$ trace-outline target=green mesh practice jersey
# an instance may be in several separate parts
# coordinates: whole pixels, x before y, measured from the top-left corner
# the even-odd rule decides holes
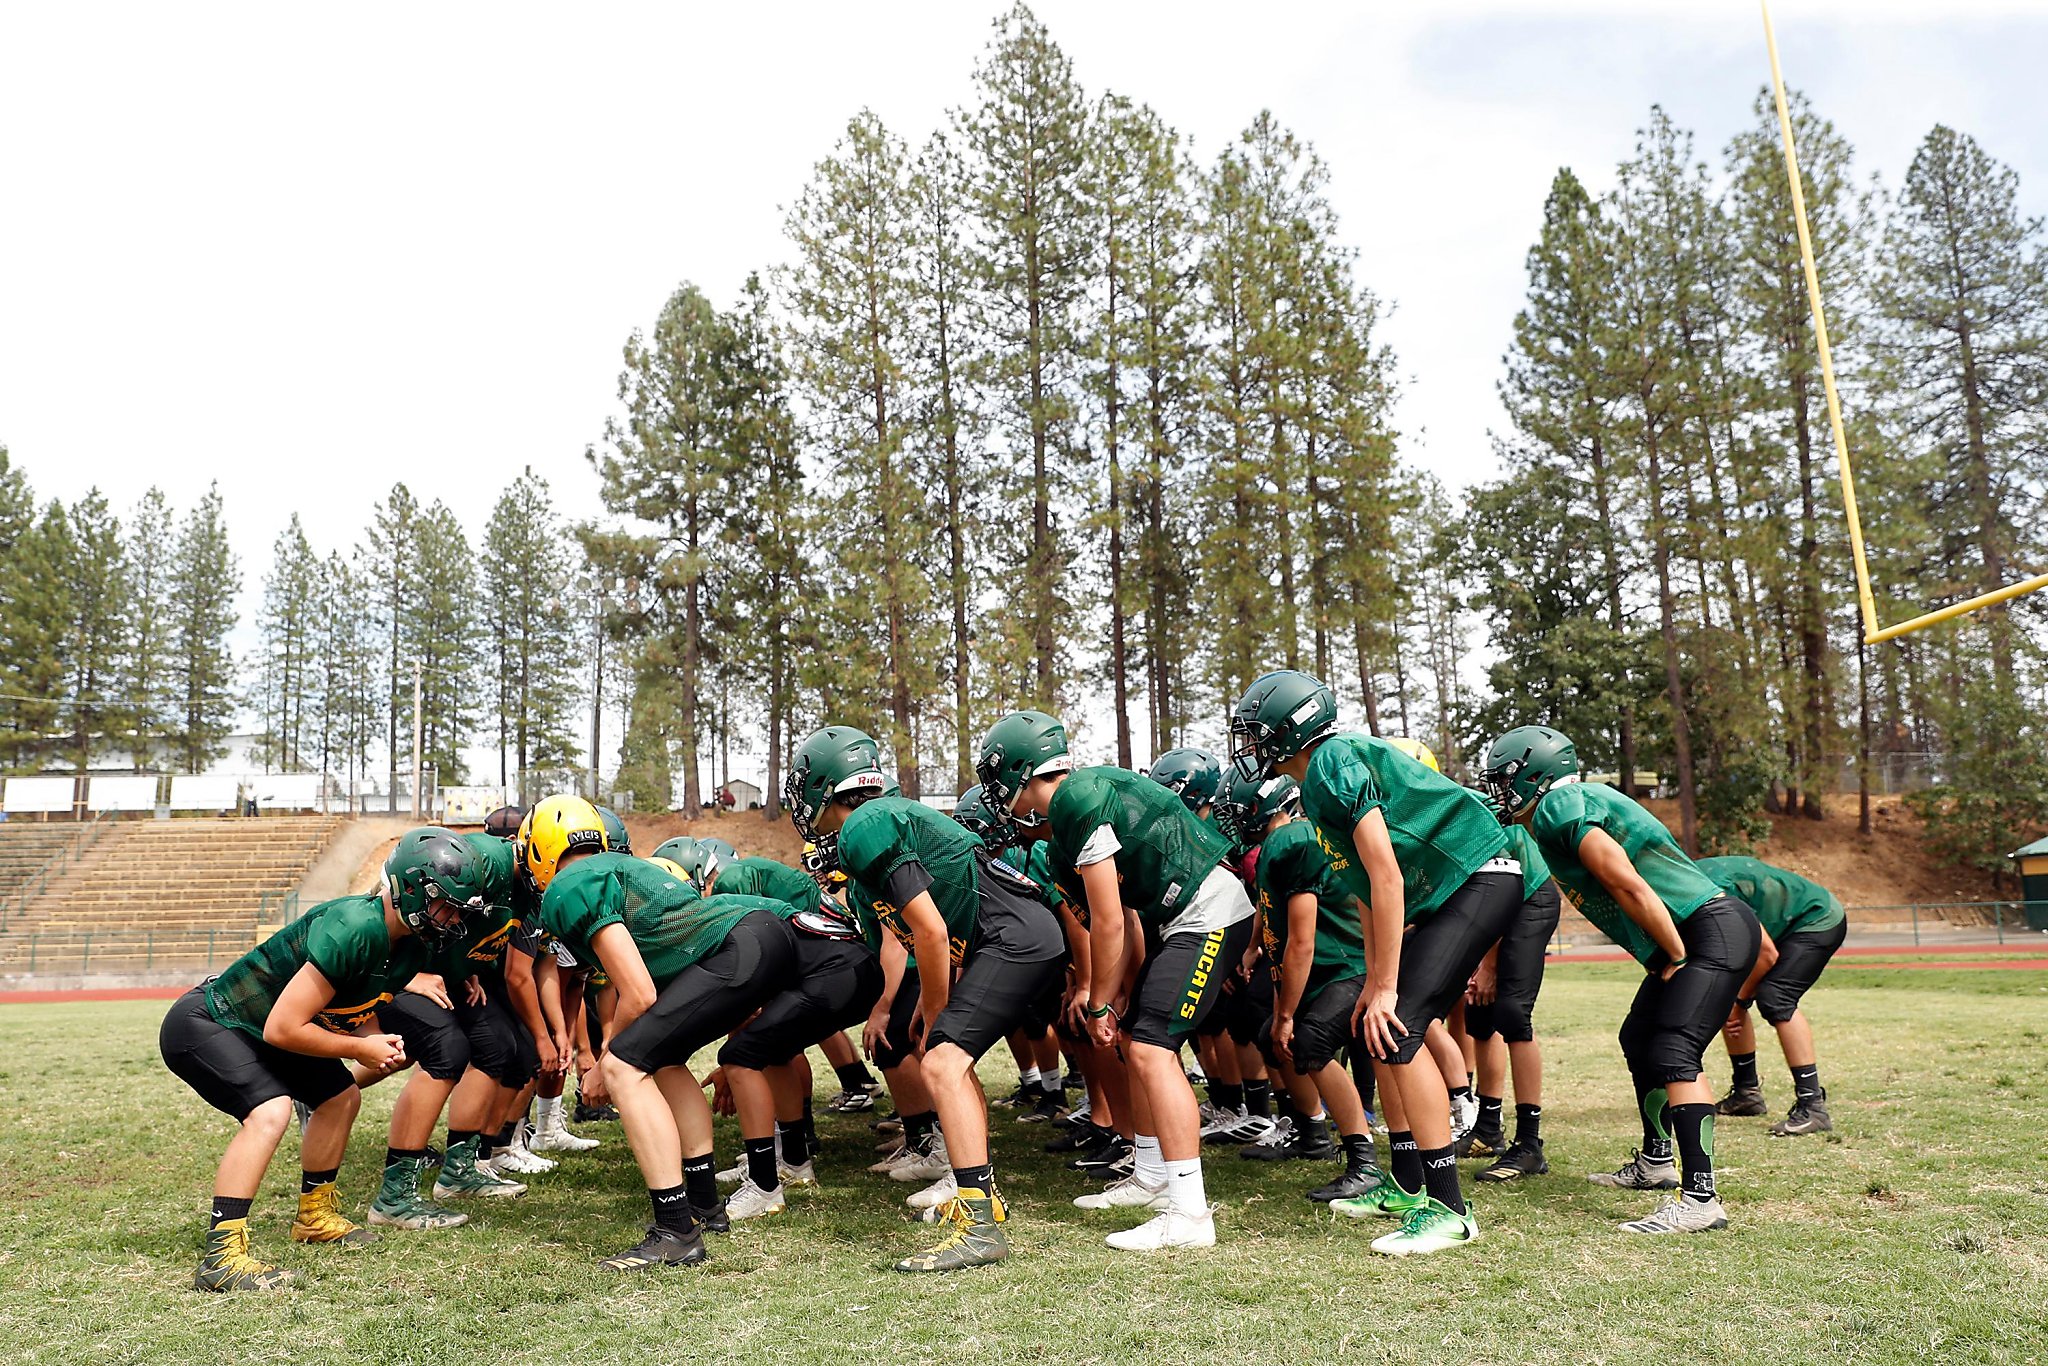
[[[543,898],[539,917],[543,930],[559,939],[580,962],[600,964],[592,939],[607,925],[622,924],[632,937],[657,990],[721,946],[735,923],[753,910],[772,909],[761,898],[721,895],[703,898],[691,886],[650,861],[629,854],[606,852],[579,857],[555,876]]]
[[[713,879],[713,890],[719,895],[736,894],[763,897],[786,903],[800,911],[819,912],[824,902],[818,884],[806,873],[770,858],[751,856],[723,865]]]
[[[1788,871],[1749,857],[1727,856],[1699,860],[1697,866],[1722,889],[1749,904],[1774,941],[1792,933],[1811,933],[1832,930],[1845,919],[1845,909],[1829,889]]]
[[[1382,813],[1403,878],[1405,921],[1412,922],[1432,913],[1483,865],[1506,852],[1508,842],[1499,822],[1478,796],[1377,737],[1344,732],[1320,744],[1310,759],[1301,791],[1304,812],[1314,824],[1347,890],[1370,906],[1371,887],[1355,850],[1354,833],[1359,822],[1375,808]]]
[[[1052,863],[1058,881],[1077,897],[1082,890],[1077,871],[1081,852],[1098,829],[1107,825],[1120,845],[1114,856],[1124,904],[1132,908],[1147,927],[1160,928],[1183,912],[1203,882],[1229,852],[1229,842],[1213,828],[1195,819],[1175,793],[1149,778],[1111,765],[1077,769],[1066,776],[1052,795],[1047,814]]]
[[[1088,923],[1087,908],[1062,887],[1055,872],[1050,842],[1041,839],[1032,843],[1026,852],[1024,872],[1038,888],[1041,896],[1047,906],[1057,911],[1063,907],[1076,917],[1078,923],[1085,927]]]
[[[1298,894],[1313,894],[1317,903],[1314,955],[1302,1005],[1313,999],[1329,982],[1365,973],[1366,961],[1360,912],[1309,821],[1300,818],[1284,825],[1263,840],[1257,865],[1256,882],[1269,967],[1278,983],[1290,928],[1288,910],[1291,899]]]
[[[315,967],[333,987],[333,996],[314,1021],[333,1032],[349,1033],[372,1018],[377,1007],[392,999],[412,978],[429,967],[431,954],[424,942],[410,934],[394,938],[387,929],[381,894],[337,898],[317,905],[238,959],[207,986],[208,1011],[218,1023],[260,1039],[268,1014],[287,984],[307,963]]]
[[[1721,889],[1686,856],[1665,826],[1627,795],[1604,785],[1580,782],[1551,788],[1538,802],[1529,827],[1568,901],[1600,930],[1646,965],[1659,951],[1655,943],[1579,860],[1579,846],[1590,830],[1600,828],[1620,845],[1640,876],[1661,899],[1675,922],[1682,922],[1703,905],[1721,895]]]
[[[954,964],[960,963],[977,937],[980,901],[976,856],[985,849],[981,839],[948,816],[914,799],[881,796],[864,802],[848,815],[838,835],[838,857],[853,886],[848,899],[861,902],[856,921],[872,920],[889,930],[909,952],[916,948],[896,898],[913,899],[902,890],[912,886],[928,892],[947,928]],[[923,871],[920,877],[911,872],[912,866]]]
[[[1521,825],[1512,825],[1502,829],[1508,840],[1508,854],[1520,862],[1522,869],[1524,901],[1532,899],[1552,877],[1549,866],[1530,831]]]

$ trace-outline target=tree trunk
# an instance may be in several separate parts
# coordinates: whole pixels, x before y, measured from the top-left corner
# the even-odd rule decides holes
[[[1589,440],[1589,461],[1592,471],[1606,584],[1609,622],[1619,644],[1627,635],[1621,595],[1621,573],[1613,528],[1609,474],[1602,437],[1594,430]],[[1637,762],[1633,723],[1633,703],[1625,695],[1617,716],[1618,770],[1623,792],[1633,795]]]
[[[1699,856],[1697,801],[1692,746],[1678,639],[1675,595],[1671,581],[1669,537],[1663,510],[1662,472],[1655,428],[1646,431],[1646,454],[1652,526],[1653,556],[1659,591],[1660,632],[1665,660],[1667,694],[1672,714],[1672,732],[1679,794],[1681,846],[1689,856]]]

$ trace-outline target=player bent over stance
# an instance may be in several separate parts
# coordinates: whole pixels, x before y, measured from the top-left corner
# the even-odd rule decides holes
[[[1477,1224],[1462,1199],[1453,1147],[1449,1090],[1435,1061],[1424,1052],[1425,1032],[1456,1004],[1484,954],[1504,934],[1521,902],[1521,878],[1499,823],[1479,798],[1390,743],[1370,736],[1337,733],[1336,697],[1325,685],[1298,671],[1276,671],[1257,679],[1237,704],[1231,722],[1233,760],[1248,779],[1282,773],[1300,783],[1303,807],[1346,890],[1365,908],[1366,979],[1355,1017],[1369,1053],[1386,1068],[1379,1075],[1393,1144],[1392,1181],[1355,1200],[1334,1202],[1338,1212],[1404,1214],[1402,1228],[1373,1242],[1374,1250],[1395,1256],[1464,1246],[1478,1236]]]
[[[1073,768],[1064,724],[1046,713],[1026,711],[999,720],[983,742],[976,772],[986,790],[1021,826],[1045,825],[1055,879],[1070,901],[1088,907],[1090,978],[1086,1009],[1091,1037],[1103,1047],[1124,1036],[1135,1147],[1132,1180],[1102,1193],[1105,1204],[1156,1209],[1153,1220],[1107,1237],[1109,1246],[1130,1250],[1214,1245],[1215,1230],[1202,1176],[1199,1109],[1177,1053],[1221,998],[1223,985],[1250,945],[1254,910],[1239,879],[1222,866],[1230,841],[1191,814],[1175,794],[1151,779],[1116,767]],[[1127,976],[1126,964],[1143,954],[1135,979]]]
[[[1793,1082],[1795,1098],[1789,1114],[1770,1129],[1771,1136],[1781,1137],[1831,1131],[1832,1126],[1820,1080],[1812,1031],[1799,1004],[1846,938],[1846,911],[1831,891],[1800,876],[1752,858],[1724,857],[1699,860],[1699,867],[1725,891],[1751,905],[1764,929],[1762,949],[1723,1030],[1735,1073],[1730,1092],[1717,1106],[1718,1114],[1748,1116],[1766,1113],[1756,1062],[1755,1032],[1747,1014],[1751,1002],[1776,1032]]]
[[[241,1124],[216,1172],[210,1230],[194,1285],[201,1290],[268,1290],[289,1284],[293,1275],[250,1254],[247,1217],[265,1171],[292,1116],[293,1099],[312,1107],[302,1140],[302,1181],[294,1241],[352,1245],[375,1238],[342,1215],[335,1180],[361,1098],[344,1060],[386,1073],[405,1062],[403,1043],[396,1035],[353,1033],[429,962],[430,945],[458,933],[465,915],[482,907],[483,869],[471,848],[452,832],[429,828],[405,836],[385,865],[382,892],[323,902],[174,1003],[163,1023],[159,1043],[166,1065],[207,1102]]]
[[[1526,725],[1495,739],[1482,761],[1481,778],[1513,819],[1528,826],[1564,893],[1582,914],[1641,963],[1647,973],[1620,1031],[1619,1041],[1633,1077],[1643,1126],[1643,1146],[1621,1169],[1588,1178],[1599,1184],[1651,1191],[1684,1187],[1647,1217],[1620,1225],[1626,1231],[1650,1234],[1686,1233],[1726,1227],[1727,1215],[1717,1196],[1713,1164],[1714,1099],[1701,1071],[1703,1050],[1725,1021],[1758,956],[1761,930],[1749,907],[1723,890],[1686,857],[1664,825],[1625,794],[1606,786],[1581,782],[1574,745],[1558,731]]]
[[[987,1103],[973,1068],[982,1055],[1031,1017],[1050,1018],[1064,975],[1066,945],[1058,923],[1028,880],[996,859],[975,834],[921,802],[890,795],[876,742],[856,729],[833,726],[813,733],[797,748],[783,794],[799,831],[849,876],[849,900],[863,903],[920,964],[917,1017],[926,1023],[922,1073],[945,1136],[953,1193],[935,1207],[954,1230],[937,1248],[895,1263],[900,1273],[940,1272],[987,1264],[1007,1257],[1006,1211],[994,1187],[987,1132]]]

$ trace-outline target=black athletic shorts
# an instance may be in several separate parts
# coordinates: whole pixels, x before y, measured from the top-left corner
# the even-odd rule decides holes
[[[265,1102],[288,1096],[315,1108],[355,1085],[344,1061],[293,1053],[216,1022],[207,1009],[204,984],[180,996],[167,1014],[160,1029],[160,1052],[168,1068],[211,1106],[241,1121]]]
[[[403,1038],[407,1057],[428,1077],[449,1082],[458,1080],[471,1062],[471,1043],[455,1012],[415,992],[399,991],[392,1000],[377,1008],[378,1028]],[[451,1001],[457,999],[464,989],[459,983],[450,992]]]
[[[770,910],[751,911],[734,924],[725,941],[705,958],[683,970],[662,989],[653,1005],[614,1037],[609,1053],[642,1072],[652,1073],[666,1067],[685,1065],[696,1052],[739,1027],[750,1015],[795,978],[797,959],[795,931]]]
[[[917,1040],[912,1037],[912,1024],[920,998],[920,979],[918,967],[914,964],[906,966],[896,995],[893,999],[882,1039],[876,1046],[873,1059],[877,1067],[886,1072],[900,1065],[917,1052]]]
[[[764,1004],[759,1014],[731,1036],[718,1055],[719,1063],[758,1070],[783,1064],[810,1046],[855,1023],[865,1021],[881,993],[884,979],[878,959],[861,941],[825,938],[792,926],[796,960],[791,982]]]
[[[1255,963],[1249,978],[1226,979],[1222,996],[1196,1031],[1205,1038],[1227,1034],[1236,1045],[1258,1045],[1273,1012],[1274,990],[1273,976],[1263,957]]]
[[[1519,873],[1476,873],[1465,881],[1435,912],[1417,921],[1402,942],[1396,988],[1396,1016],[1408,1033],[1397,1036],[1396,1047],[1387,1061],[1407,1064],[1423,1047],[1427,1025],[1444,1019],[1461,998],[1480,959],[1507,931],[1522,903],[1522,881]]]
[[[1701,1073],[1704,1050],[1725,1025],[1740,988],[1754,966],[1761,944],[1761,927],[1747,903],[1725,895],[1707,903],[1678,925],[1687,960],[1667,981],[1660,974],[1667,961],[1661,953],[1654,957],[1617,1036],[1636,1083],[1647,1088],[1696,1079]]]
[[[1032,962],[1016,961],[984,947],[969,955],[958,978],[953,982],[946,1005],[927,1031],[926,1050],[950,1042],[978,1061],[988,1050],[1032,1019],[1047,1020],[1056,1015],[1065,983],[1066,960],[1063,955]]]
[[[512,1010],[502,979],[484,977],[486,1000],[481,1006],[469,1004],[466,983],[451,989],[451,998],[455,1003],[455,1018],[470,1044],[470,1064],[501,1086],[514,1089],[524,1086],[538,1071],[538,1052],[528,1031]]]
[[[1778,958],[1759,983],[1754,996],[1754,1003],[1765,1021],[1774,1026],[1787,1022],[1798,1010],[1803,996],[1815,983],[1833,956],[1845,942],[1847,928],[1846,919],[1830,929],[1813,932],[1794,931],[1775,941]]]
[[[1534,1040],[1533,1010],[1542,984],[1547,947],[1558,926],[1561,906],[1560,890],[1555,882],[1546,882],[1536,894],[1524,900],[1514,922],[1501,938],[1496,963],[1496,994],[1493,1003],[1482,1004],[1467,1003],[1464,1018],[1468,1034],[1476,1040],[1499,1034],[1507,1044]]]
[[[1247,916],[1226,927],[1205,933],[1192,931],[1168,936],[1149,952],[1138,972],[1122,1030],[1132,1041],[1175,1050],[1196,1031],[1223,997],[1223,983],[1243,957],[1250,942],[1254,916]]]
[[[1354,975],[1330,982],[1297,1011],[1291,1048],[1294,1070],[1301,1075],[1313,1074],[1328,1066],[1351,1041],[1351,1017],[1364,985],[1364,975]],[[1270,1016],[1261,1029],[1257,1042],[1270,1067],[1280,1062],[1272,1040],[1272,1020]]]

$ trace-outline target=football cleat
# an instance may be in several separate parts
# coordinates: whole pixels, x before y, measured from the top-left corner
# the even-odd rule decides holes
[[[1104,1241],[1108,1246],[1122,1250],[1148,1251],[1165,1249],[1211,1247],[1215,1242],[1215,1228],[1212,1214],[1205,1212],[1199,1215],[1192,1215],[1167,1207],[1145,1223],[1133,1228],[1108,1235]]]
[[[1386,1176],[1376,1167],[1366,1167],[1346,1171],[1330,1183],[1306,1193],[1306,1198],[1314,1202],[1327,1204],[1339,1200],[1350,1200],[1364,1197],[1386,1182]]]
[[[1330,1202],[1330,1208],[1335,1212],[1353,1218],[1382,1217],[1404,1218],[1429,1200],[1425,1192],[1412,1193],[1402,1190],[1395,1181],[1387,1179],[1362,1196]]]
[[[738,1188],[727,1197],[724,1203],[729,1220],[742,1220],[783,1213],[786,1208],[786,1198],[780,1186],[771,1191],[764,1190],[749,1179],[743,1180]]]
[[[1490,1165],[1478,1174],[1476,1179],[1483,1182],[1499,1183],[1548,1174],[1549,1168],[1541,1140],[1531,1142],[1518,1141],[1509,1147]]]
[[[934,1211],[955,1199],[959,1193],[957,1183],[952,1173],[949,1169],[946,1174],[905,1198],[905,1205],[914,1211],[927,1212]]]
[[[1073,1203],[1076,1208],[1095,1210],[1126,1208],[1162,1210],[1168,1207],[1168,1196],[1164,1186],[1150,1186],[1133,1175],[1111,1183],[1101,1192],[1085,1194],[1074,1199]]]
[[[1251,1117],[1242,1107],[1236,1108],[1208,1106],[1206,1110],[1206,1119],[1200,1131],[1201,1140],[1205,1143],[1214,1144],[1255,1141],[1256,1139],[1232,1139],[1231,1134]]]
[[[905,1274],[939,1273],[992,1264],[1008,1257],[1010,1251],[1003,1225],[1007,1217],[999,1195],[963,1189],[958,1196],[936,1208],[938,1221],[952,1224],[952,1232],[944,1241],[928,1251],[896,1262],[894,1269]]]
[[[875,1108],[875,1097],[873,1089],[862,1088],[858,1089],[843,1089],[823,1106],[828,1112],[844,1114],[867,1112]]]
[[[1798,1136],[1832,1131],[1832,1122],[1825,1103],[1825,1091],[1818,1095],[1797,1097],[1786,1118],[1773,1125],[1769,1131],[1770,1136],[1778,1137]]]
[[[300,1195],[291,1233],[294,1242],[360,1246],[377,1240],[377,1234],[356,1224],[342,1213],[336,1184],[328,1182]]]
[[[657,1226],[648,1228],[646,1237],[637,1246],[599,1262],[600,1268],[617,1271],[639,1270],[664,1265],[692,1265],[704,1262],[709,1257],[703,1242],[701,1230],[693,1227],[687,1235]]]
[[[540,1121],[526,1141],[525,1147],[530,1153],[586,1151],[600,1146],[600,1140],[577,1135],[568,1129],[562,1108],[558,1105],[541,1111]]]
[[[1411,1209],[1398,1230],[1374,1240],[1370,1245],[1373,1251],[1392,1256],[1402,1256],[1432,1253],[1469,1244],[1479,1236],[1476,1220],[1469,1211],[1461,1214],[1434,1200],[1425,1198],[1423,1202]]]
[[[478,1140],[471,1138],[451,1145],[433,1187],[434,1198],[443,1200],[473,1196],[496,1197],[516,1197],[526,1194],[527,1186],[498,1175],[494,1170],[476,1160]]]
[[[1655,1235],[1693,1233],[1725,1228],[1728,1223],[1726,1210],[1717,1199],[1698,1201],[1681,1195],[1670,1195],[1651,1214],[1641,1219],[1621,1223],[1618,1227],[1622,1230],[1634,1233]]]
[[[1716,1104],[1716,1114],[1722,1116],[1755,1117],[1769,1113],[1761,1087],[1732,1087]]]
[[[246,1219],[223,1220],[208,1232],[203,1258],[194,1276],[194,1289],[217,1292],[280,1289],[290,1286],[295,1278],[292,1271],[259,1261],[251,1254]]]
[[[1630,1159],[1612,1173],[1591,1173],[1587,1178],[1589,1182],[1612,1187],[1641,1190],[1672,1190],[1678,1187],[1678,1170],[1674,1159],[1667,1157],[1660,1160],[1646,1156],[1637,1149]]]

